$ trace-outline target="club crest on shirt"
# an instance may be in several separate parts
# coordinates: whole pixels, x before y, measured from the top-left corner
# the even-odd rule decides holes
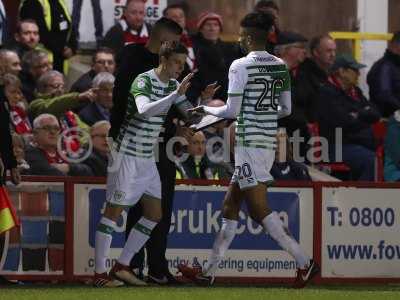
[[[125,198],[125,192],[120,191],[116,190],[118,191],[115,191],[113,197],[115,202],[123,202]]]
[[[142,78],[138,80],[137,85],[138,88],[144,88],[146,85],[146,83],[144,79]]]

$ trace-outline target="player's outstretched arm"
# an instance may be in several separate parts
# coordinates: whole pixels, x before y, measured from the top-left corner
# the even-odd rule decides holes
[[[176,91],[165,97],[157,101],[152,102],[148,96],[142,94],[135,97],[135,100],[138,111],[139,114],[146,117],[156,116],[168,110],[173,103],[177,102],[180,98],[184,96],[187,90],[190,85],[190,80],[193,76],[193,72],[184,78],[179,86]]]
[[[192,113],[209,114],[222,118],[231,119],[235,119],[238,114],[239,114],[241,107],[242,99],[242,95],[236,95],[234,96],[229,96],[227,102],[224,106],[217,107],[203,106],[199,106],[189,110],[188,111]]]

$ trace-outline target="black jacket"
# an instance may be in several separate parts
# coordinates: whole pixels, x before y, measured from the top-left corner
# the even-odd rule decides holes
[[[19,73],[19,77],[21,81],[22,87],[21,89],[24,96],[28,103],[29,103],[36,99],[36,82],[37,78],[35,79],[27,70],[23,70]]]
[[[25,159],[29,165],[31,169],[26,170],[25,175],[33,175],[54,176],[64,176],[65,174],[60,171],[56,168],[50,165],[43,151],[36,147],[31,146],[27,146],[25,150]]]
[[[123,49],[126,44],[124,36],[124,30],[121,24],[117,23],[109,29],[104,38],[102,42],[102,46],[103,46],[113,49],[116,55],[116,59],[117,65],[120,64],[121,60],[125,60],[123,58]],[[146,23],[142,26],[146,26],[149,33],[150,33],[151,28],[149,24]],[[140,28],[139,33],[141,30]]]
[[[294,131],[298,129],[303,130],[302,135],[306,128],[308,121],[306,110],[306,106],[305,108],[302,104],[304,103],[299,103],[296,97],[296,86],[297,74],[297,70],[290,70],[291,88],[291,93],[292,107],[291,114],[284,118],[278,120],[278,126],[286,128],[288,135],[292,136]]]
[[[121,58],[122,59],[116,70],[116,75],[113,92],[113,107],[111,111],[111,118],[110,116],[111,127],[109,135],[115,139],[117,138],[120,129],[124,120],[127,108],[127,101],[131,86],[134,80],[138,75],[158,66],[159,59],[157,54],[150,52],[144,45],[134,44],[129,44],[123,48]]]
[[[370,90],[370,98],[372,102],[374,102],[384,117],[388,117],[392,115],[394,111],[400,109],[400,56],[395,54],[388,50],[387,50],[383,57],[376,62],[375,62],[367,76],[367,80]]]
[[[199,163],[199,170],[196,169],[196,165],[194,157],[190,155],[187,159],[180,164],[178,166],[178,171],[183,175],[181,176],[185,179],[213,179],[213,166],[209,159],[208,159],[206,155],[204,155]]]
[[[109,121],[103,115],[100,111],[98,107],[95,103],[91,103],[86,106],[79,112],[79,116],[83,122],[84,121],[87,125],[91,126],[95,123],[99,121],[105,120]]]
[[[30,175],[55,176],[65,176],[65,174],[54,167],[49,163],[46,156],[43,151],[36,147],[31,146],[27,146],[25,153],[25,158],[30,167],[23,174]],[[72,176],[94,176],[90,167],[83,163],[75,164],[77,163],[69,163],[70,170],[67,175]]]
[[[75,176],[107,176],[108,157],[102,155],[97,151],[94,148],[89,157],[82,162],[77,164],[71,164],[70,167],[71,169],[68,175]]]
[[[371,125],[379,120],[380,114],[368,100],[363,95],[361,90],[357,87],[356,90],[359,96],[359,100],[355,100],[343,91],[332,84],[328,83],[321,87],[317,105],[317,117],[320,128],[320,135],[327,138],[330,146],[335,145],[335,128],[342,128],[343,144],[354,144],[366,147],[374,151],[375,149],[375,144]]]
[[[308,122],[313,122],[315,119],[315,112],[314,114],[317,99],[319,98],[319,90],[322,84],[327,83],[328,77],[327,73],[323,70],[319,68],[317,64],[311,59],[308,58],[299,66],[297,76],[293,86],[293,98],[296,99],[296,107],[303,110],[307,118]]]
[[[5,97],[4,92],[4,87],[0,85],[0,155],[6,170],[9,169],[17,167],[17,162],[13,153],[13,149],[11,133],[10,128],[10,115],[8,107],[8,103]],[[2,181],[2,177],[0,173],[0,185]]]
[[[228,74],[229,68],[233,61],[239,57],[239,53],[238,49],[234,44],[225,42],[218,40],[215,44],[203,38],[203,37],[200,33],[192,37],[193,45],[193,49],[195,54],[198,70],[194,77],[191,81],[191,85],[187,94],[188,98],[191,102],[196,101],[206,86],[214,82],[218,82],[221,87],[216,93],[214,97],[226,101],[228,88]]]
[[[9,43],[9,44],[5,46],[5,48],[16,52],[21,61],[24,55],[25,54],[31,50],[30,48],[14,40]]]
[[[75,81],[71,87],[70,92],[77,92],[81,93],[86,91],[92,88],[92,82],[94,78],[96,75],[93,69],[84,74]]]

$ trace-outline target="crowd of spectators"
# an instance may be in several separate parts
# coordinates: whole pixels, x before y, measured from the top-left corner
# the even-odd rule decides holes
[[[66,91],[65,73],[68,59],[76,53],[79,20],[72,19],[62,1],[52,1],[50,7],[42,7],[41,0],[22,1],[16,31],[12,34],[3,31],[0,55],[0,78],[2,103],[10,113],[10,127],[13,134],[14,147],[19,169],[23,174],[42,175],[105,176],[108,150],[107,138],[114,94],[128,89],[121,87],[130,82],[132,78],[114,84],[116,72],[132,67],[135,59],[147,60],[153,64],[158,60],[157,50],[165,37],[164,33],[152,32],[152,27],[145,22],[145,6],[142,0],[129,0],[121,19],[103,35],[103,29],[97,25],[96,37],[98,47],[93,56],[90,70],[72,83],[70,91]],[[368,75],[369,95],[364,95],[358,85],[360,70],[365,67],[348,54],[337,54],[336,41],[327,34],[313,37],[309,40],[300,33],[282,29],[279,20],[280,9],[274,1],[259,0],[253,9],[274,15],[276,29],[266,37],[266,47],[269,52],[281,58],[287,65],[291,76],[292,98],[292,114],[279,121],[279,126],[285,129],[288,141],[296,142],[296,136],[306,139],[300,145],[300,155],[305,158],[305,163],[311,163],[308,155],[313,145],[307,143],[311,136],[310,125],[317,126],[319,134],[328,141],[327,155],[321,155],[330,162],[342,161],[350,168],[350,180],[375,180],[375,157],[376,145],[372,127],[377,122],[388,121],[388,133],[385,143],[385,179],[395,181],[400,179],[400,155],[398,139],[400,125],[400,32],[395,33],[383,57],[374,64]],[[186,96],[194,105],[203,104],[218,106],[223,105],[227,98],[228,72],[231,62],[243,55],[237,44],[220,40],[224,25],[221,14],[207,11],[198,15],[195,32],[190,32],[186,27],[187,6],[176,4],[167,7],[163,13],[164,18],[175,21],[183,31],[178,36],[189,52],[183,76],[192,71],[196,71]],[[233,171],[229,158],[233,156],[225,148],[227,144],[225,134],[233,130],[234,125],[223,122],[196,134],[176,151],[177,178],[229,179]],[[289,155],[277,155],[277,161],[273,169],[277,178],[306,180],[310,179],[305,165],[298,165],[293,153]],[[79,148],[90,142],[93,146],[93,152],[82,161],[72,162],[59,152],[67,150],[79,153]],[[60,146],[59,139],[62,132],[73,129],[84,132],[86,136],[71,138]],[[132,61],[126,60],[129,44],[143,45],[140,57],[131,57]],[[339,158],[335,151],[337,143],[337,127],[341,130],[341,152]],[[291,167],[298,176],[287,176],[287,169]],[[52,19],[47,17],[47,10],[52,11]],[[212,93],[203,93],[207,88],[212,89]],[[83,1],[76,1],[80,6]],[[126,63],[121,64],[122,57]]]

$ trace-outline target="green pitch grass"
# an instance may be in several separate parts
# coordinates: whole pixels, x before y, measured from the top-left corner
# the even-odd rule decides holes
[[[39,286],[34,286],[14,286],[10,287],[0,286],[0,300],[22,300],[27,299],[50,300],[89,300],[93,299],[116,300],[139,300],[143,299],[150,300],[173,300],[178,299],[201,300],[214,300],[221,299],[225,300],[242,299],[250,300],[265,299],[269,299],[278,300],[282,299],[307,300],[339,300],[343,299],[358,300],[376,300],[387,299],[400,300],[400,286],[396,285],[382,286],[313,286],[300,290],[296,290],[288,288],[266,287],[193,287],[189,286],[181,287],[143,287],[139,288],[131,287],[125,287],[110,289],[99,289],[83,286]]]

